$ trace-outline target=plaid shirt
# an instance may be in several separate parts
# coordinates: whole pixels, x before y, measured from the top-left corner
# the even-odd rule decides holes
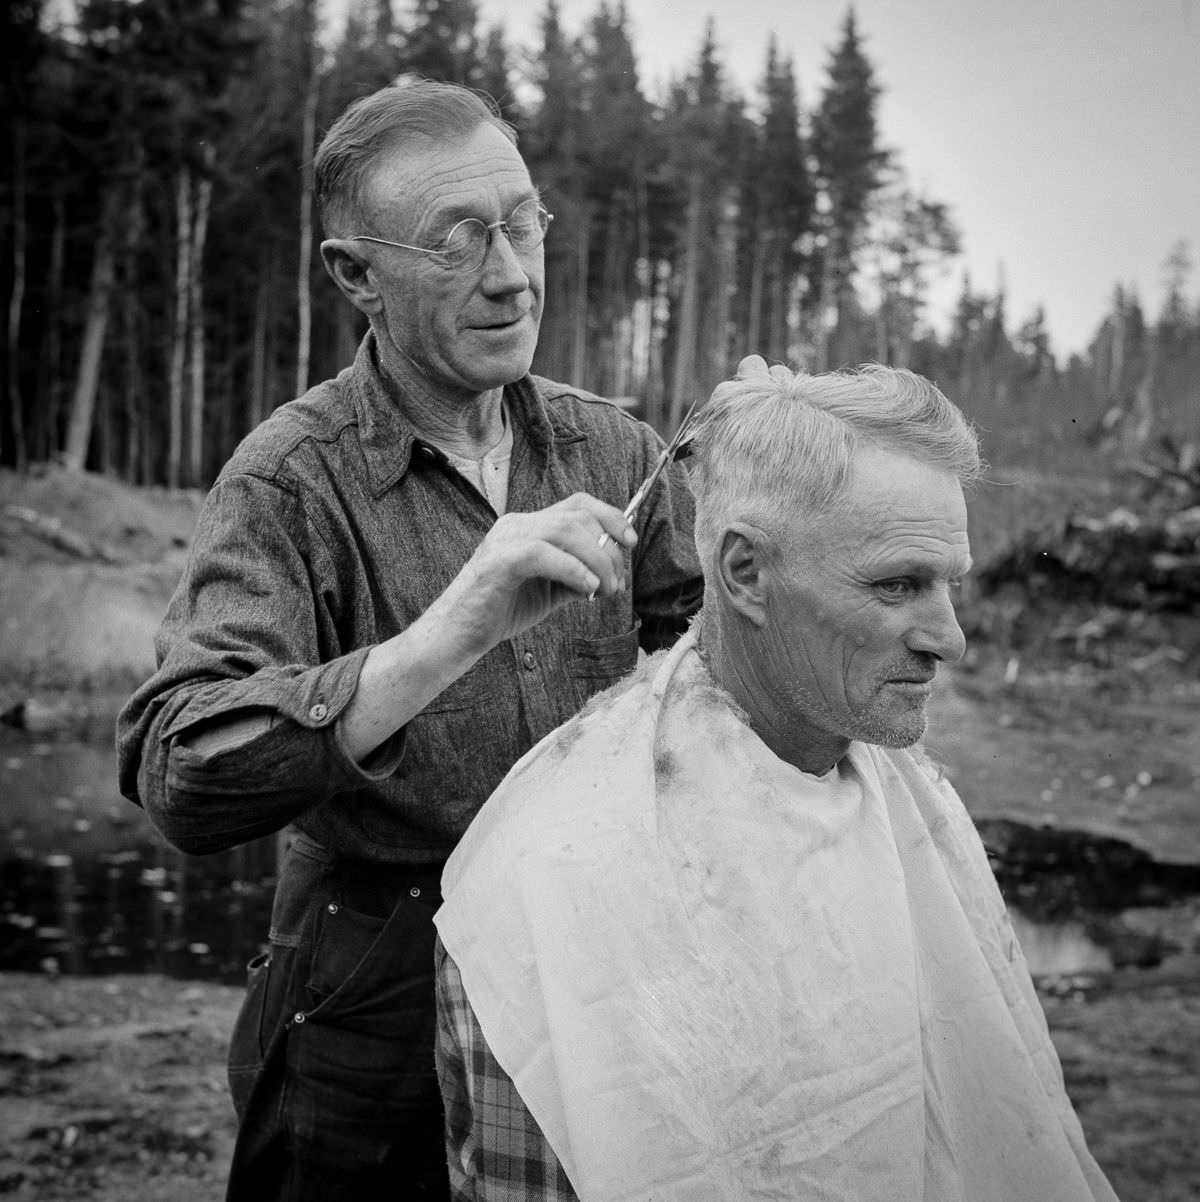
[[[551,1146],[487,1044],[463,988],[459,970],[438,939],[436,954],[438,1026],[437,1037],[437,1065],[446,1112],[446,1132],[452,1202],[577,1202],[577,1196]]]

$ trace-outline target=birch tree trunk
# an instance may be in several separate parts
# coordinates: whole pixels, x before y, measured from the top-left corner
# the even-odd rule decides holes
[[[204,423],[206,370],[203,292],[203,264],[212,191],[213,148],[211,143],[204,146],[205,175],[196,183],[196,195],[191,236],[189,240],[189,301],[188,305],[190,366],[188,464],[187,483],[194,487],[203,482]]]
[[[77,472],[84,470],[90,442],[101,366],[109,316],[110,301],[115,279],[115,246],[112,232],[119,198],[119,184],[112,182],[105,193],[101,208],[101,218],[89,284],[81,352],[72,400],[62,465],[69,470]]]
[[[313,46],[310,51],[314,58],[305,97],[302,137],[302,180],[300,206],[299,234],[300,238],[297,288],[298,316],[297,366],[295,395],[299,397],[308,390],[310,369],[312,312],[311,286],[312,247],[314,238],[313,221],[313,180],[312,163],[315,147],[316,112],[322,73],[319,64],[317,47]]]
[[[122,257],[122,276],[126,285],[122,291],[120,303],[124,368],[123,391],[125,423],[124,475],[131,482],[149,482],[145,469],[150,457],[145,444],[149,442],[146,415],[146,389],[140,351],[138,290],[129,284],[137,278],[137,255],[144,235],[145,215],[143,200],[143,156],[139,147],[136,152],[134,177],[123,234]]]
[[[168,381],[168,437],[167,486],[174,489],[180,487],[183,451],[183,420],[184,386],[189,325],[188,307],[191,294],[190,278],[191,256],[192,194],[190,169],[185,165],[180,167],[176,180],[176,260],[173,322]]]
[[[12,216],[12,281],[7,318],[7,396],[14,442],[13,461],[18,470],[24,470],[27,460],[27,450],[23,416],[24,406],[21,386],[19,345],[26,279],[26,184],[25,161],[26,126],[24,118],[19,116],[14,123],[13,141]],[[0,449],[3,448],[4,427],[0,426]]]
[[[35,411],[35,458],[49,458],[58,448],[58,439],[65,387],[62,348],[62,322],[65,263],[66,226],[64,188],[61,181],[56,180],[50,205],[53,216],[49,261],[46,277],[46,290],[48,313],[46,349],[39,369]]]
[[[699,174],[693,174],[690,187],[685,232],[685,242],[682,260],[682,282],[679,295],[679,315],[676,327],[676,338],[670,407],[667,424],[672,433],[682,419],[686,399],[694,390],[694,360],[698,350],[699,303],[700,221],[702,204],[701,195],[702,182]]]
[[[756,221],[756,235],[753,241],[753,254],[748,303],[748,317],[745,349],[747,353],[762,353],[762,313],[766,264],[767,236],[760,223]]]
[[[265,418],[267,410],[266,396],[267,386],[267,336],[271,290],[271,273],[265,270],[260,275],[255,302],[252,342],[250,390],[248,417],[249,428],[253,429]]]
[[[580,208],[580,230],[576,248],[575,285],[572,331],[572,366],[570,378],[577,386],[585,386],[588,357],[588,283],[592,218],[590,202],[584,200]]]

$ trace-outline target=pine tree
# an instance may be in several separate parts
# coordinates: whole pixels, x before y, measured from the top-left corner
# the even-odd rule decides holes
[[[754,134],[742,182],[739,246],[739,323],[746,347],[771,359],[798,361],[801,348],[792,345],[792,327],[806,239],[810,236],[815,196],[808,163],[797,84],[790,59],[780,53],[775,37],[769,38],[762,90],[762,116]]]
[[[587,217],[587,315],[577,328],[577,344],[587,349],[587,359],[577,365],[591,388],[622,396],[640,392],[649,346],[637,343],[634,309],[639,300],[646,304],[648,281],[638,263],[646,264],[649,254],[647,196],[649,161],[650,106],[642,93],[624,4],[601,3],[579,46],[581,107],[579,155]]]
[[[914,193],[898,169],[887,187],[883,187],[874,195],[869,211],[865,261],[870,267],[876,305],[874,347],[865,356],[900,367],[910,366],[913,349],[924,314],[928,289],[934,275],[943,270],[960,249],[960,234],[945,205]]]
[[[521,149],[531,174],[555,220],[545,245],[546,291],[548,302],[544,309],[535,369],[549,375],[577,379],[576,370],[585,357],[587,291],[590,251],[590,215],[581,146],[582,106],[579,51],[563,29],[556,0],[549,0],[540,22],[541,48],[532,59],[531,81],[539,97],[525,117],[521,134]]]
[[[495,24],[488,29],[481,44],[479,61],[476,72],[476,86],[494,101],[505,119],[515,125],[520,125],[521,111],[513,86],[509,49],[504,28],[501,24]]]
[[[753,140],[745,118],[743,101],[726,83],[724,68],[717,55],[715,24],[709,20],[695,66],[673,90],[663,122],[667,153],[664,163],[677,194],[673,226],[674,248],[670,264],[669,405],[665,425],[675,427],[691,399],[708,391],[731,370],[732,300],[736,285],[738,194],[744,174],[744,157]]]
[[[827,81],[814,119],[813,146],[819,183],[824,199],[824,218],[815,289],[821,365],[842,362],[840,342],[850,340],[845,327],[855,306],[853,285],[870,199],[879,186],[888,155],[879,144],[876,110],[880,90],[871,64],[862,48],[854,11],[849,9],[843,25],[841,42],[831,55]],[[833,345],[826,348],[823,335],[832,321]]]
[[[405,31],[399,59],[401,72],[409,72],[431,79],[472,85],[476,82],[479,61],[477,36],[478,10],[475,0],[415,0],[411,23]]]

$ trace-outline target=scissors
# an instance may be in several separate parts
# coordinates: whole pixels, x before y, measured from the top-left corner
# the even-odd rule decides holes
[[[653,486],[668,464],[678,456],[686,438],[692,427],[696,409],[699,402],[698,398],[692,402],[674,436],[661,453],[648,476],[644,479],[623,511],[623,515],[627,523],[632,522]],[[598,546],[603,547],[610,537],[606,532],[599,537]]]

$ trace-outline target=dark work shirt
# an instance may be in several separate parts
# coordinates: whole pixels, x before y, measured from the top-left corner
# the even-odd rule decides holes
[[[117,724],[121,787],[177,846],[194,853],[220,850],[293,824],[337,854],[379,862],[429,862],[445,857],[504,774],[529,747],[635,665],[638,645],[650,652],[674,641],[700,604],[702,587],[692,537],[693,506],[679,465],[664,474],[638,515],[626,592],[567,604],[527,632],[494,648],[361,765],[346,754],[336,723],[352,696],[368,649],[404,630],[445,590],[497,519],[491,507],[435,447],[421,441],[383,386],[368,335],[353,366],[279,410],[244,440],[220,475],[203,508],[187,567],[156,640],[159,669],[128,702]],[[581,490],[622,509],[656,460],[662,443],[650,428],[600,397],[530,376],[504,390],[514,436],[507,510],[534,512]],[[255,718],[252,737],[221,739],[220,730],[241,717]]]

